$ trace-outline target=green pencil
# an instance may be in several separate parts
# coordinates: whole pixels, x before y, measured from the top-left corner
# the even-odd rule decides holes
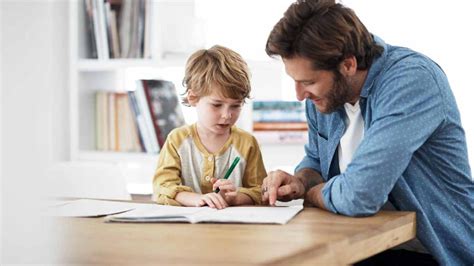
[[[237,156],[234,160],[230,167],[225,174],[223,179],[228,179],[234,169],[239,161],[240,161],[240,157]],[[220,189],[218,188],[213,192],[218,193],[220,192]]]

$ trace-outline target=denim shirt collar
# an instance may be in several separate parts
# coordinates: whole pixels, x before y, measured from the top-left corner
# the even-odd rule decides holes
[[[372,64],[369,69],[368,74],[365,81],[362,89],[360,95],[363,98],[367,98],[372,87],[375,81],[376,77],[378,77],[385,63],[387,56],[387,45],[382,39],[375,35],[372,35],[375,41],[378,45],[382,46],[384,50],[383,51],[382,55],[374,59],[374,60]]]

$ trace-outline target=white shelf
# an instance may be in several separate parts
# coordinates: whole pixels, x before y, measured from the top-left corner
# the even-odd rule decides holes
[[[158,160],[158,154],[152,154],[144,153],[136,152],[138,153],[115,152],[109,151],[111,152],[99,151],[79,151],[76,159],[83,161],[93,161],[116,162],[135,162],[152,163],[156,163]]]
[[[107,71],[116,71],[121,70],[127,68],[154,68],[177,67],[184,67],[186,58],[184,56],[171,59],[111,59],[107,60],[89,59],[79,59],[77,62],[77,67],[78,71],[86,72]]]

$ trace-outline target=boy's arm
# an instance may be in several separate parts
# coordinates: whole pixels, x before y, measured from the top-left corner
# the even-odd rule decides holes
[[[239,196],[239,200],[245,201],[245,197],[250,198],[251,202],[250,204],[261,205],[262,203],[261,191],[261,187],[263,180],[267,175],[263,161],[262,155],[260,150],[259,145],[255,137],[252,137],[252,143],[250,152],[247,154],[246,159],[247,163],[242,182],[243,187],[238,189],[238,195],[242,194],[244,195]]]
[[[187,186],[183,186],[180,176],[181,174],[181,163],[180,158],[175,148],[170,140],[167,140],[160,152],[158,167],[153,179],[153,186],[155,199],[158,204],[179,206],[182,204],[175,199],[178,193],[185,192],[192,192],[191,188]]]
[[[227,202],[230,206],[249,205],[254,205],[255,203],[251,197],[245,193],[237,192],[237,195],[234,197],[227,199],[229,198],[225,198]]]
[[[182,191],[182,192],[177,193],[175,197],[175,200],[183,206],[192,207],[196,207],[203,206],[199,204],[201,199],[201,195],[193,192]]]
[[[200,194],[192,192],[187,192],[183,191],[176,195],[175,200],[184,206],[191,207],[199,207],[207,205],[212,208],[222,209],[229,206],[229,205],[220,194],[212,192],[205,194]]]

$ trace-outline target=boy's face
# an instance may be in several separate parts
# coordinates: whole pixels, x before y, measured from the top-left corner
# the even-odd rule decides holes
[[[193,106],[196,107],[199,126],[207,132],[205,133],[220,135],[229,133],[231,128],[236,122],[240,114],[243,103],[242,100],[226,98],[214,92],[213,94],[201,97],[189,103]]]

